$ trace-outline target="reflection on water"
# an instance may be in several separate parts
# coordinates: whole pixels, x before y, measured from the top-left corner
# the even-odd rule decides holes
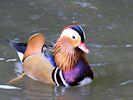
[[[78,100],[85,99],[87,95],[91,94],[90,93],[90,90],[88,86],[87,85],[87,89],[86,86],[77,88],[78,87],[73,88],[57,87],[53,86],[45,85],[41,83],[37,83],[32,81],[29,82],[28,80],[28,83],[26,85],[26,90],[25,88],[24,92],[26,96],[26,98],[33,100],[39,99],[40,100],[46,98],[44,99],[54,100],[52,99],[63,100]],[[36,86],[37,84],[37,88]]]
[[[95,76],[94,81],[89,85],[81,87],[68,88],[51,86],[49,85],[34,81],[28,78],[22,80],[13,85],[22,89],[20,90],[8,90],[0,89],[0,96],[2,100],[55,100],[83,100],[105,100],[106,98],[109,100],[132,100],[133,86],[133,51],[133,36],[132,32],[133,24],[133,6],[133,0],[85,0],[66,1],[58,0],[21,0],[1,0],[0,3],[0,40],[0,84],[3,85],[11,79],[15,77],[17,73],[13,72],[20,69],[15,69],[15,65],[18,60],[18,58],[13,48],[9,46],[6,40],[14,40],[27,41],[28,37],[33,34],[37,32],[42,32],[45,34],[47,42],[51,42],[55,41],[61,32],[63,27],[67,26],[71,24],[78,24],[82,25],[85,30],[86,34],[86,42],[90,48],[90,53],[88,56],[89,61]]]

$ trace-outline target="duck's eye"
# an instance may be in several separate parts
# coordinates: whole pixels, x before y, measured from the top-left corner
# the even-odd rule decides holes
[[[71,37],[74,39],[77,37],[73,36]]]

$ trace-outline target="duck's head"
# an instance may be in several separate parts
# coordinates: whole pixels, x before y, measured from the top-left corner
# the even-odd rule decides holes
[[[81,26],[77,25],[73,25],[69,26],[65,28],[64,29],[61,34],[60,39],[62,39],[63,40],[64,38],[64,42],[67,42],[70,46],[74,48],[78,48],[87,53],[89,52],[89,50],[85,43],[85,33]]]
[[[85,55],[84,51],[85,52],[88,53],[89,51],[89,50],[86,45],[85,42],[85,33],[82,28],[81,26],[77,25],[71,25],[73,26],[69,26],[65,28],[64,29],[61,34],[61,35],[55,44],[54,48],[53,49],[54,58],[57,65],[58,66],[62,69],[61,70],[65,71],[69,71],[74,68],[78,61],[79,60],[81,59],[86,62],[87,65],[87,61]]]

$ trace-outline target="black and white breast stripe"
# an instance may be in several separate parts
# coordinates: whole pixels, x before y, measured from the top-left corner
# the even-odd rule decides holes
[[[52,74],[52,78],[56,85],[58,86],[62,86],[69,87],[69,85],[65,80],[63,76],[62,72],[59,68],[58,66],[57,68],[55,68]]]
[[[87,76],[82,78],[79,77],[75,82],[68,82],[70,83],[66,82],[66,80],[64,78],[62,71],[58,68],[60,67],[58,67],[54,69],[52,74],[52,78],[56,85],[59,86],[63,86],[67,87],[74,86],[81,86],[92,82],[92,78]]]

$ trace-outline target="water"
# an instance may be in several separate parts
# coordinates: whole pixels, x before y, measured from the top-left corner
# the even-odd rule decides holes
[[[57,87],[49,85],[34,81],[26,77],[22,80],[13,85],[22,89],[20,90],[10,90],[0,89],[0,94],[1,100],[108,100],[133,100],[133,38],[133,6],[132,8],[133,2],[132,0],[70,0],[68,1],[56,0],[2,0],[0,2],[0,66],[0,84],[4,84],[16,76],[14,71],[16,62],[19,61],[17,56],[14,50],[7,43],[6,39],[14,40],[18,40],[26,42],[29,36],[37,32],[44,32],[48,42],[55,41],[61,32],[63,27],[67,26],[71,24],[78,24],[82,25],[86,33],[86,42],[90,48],[90,53],[88,56],[89,61],[95,76],[95,78],[92,84],[81,87],[69,88]]]

